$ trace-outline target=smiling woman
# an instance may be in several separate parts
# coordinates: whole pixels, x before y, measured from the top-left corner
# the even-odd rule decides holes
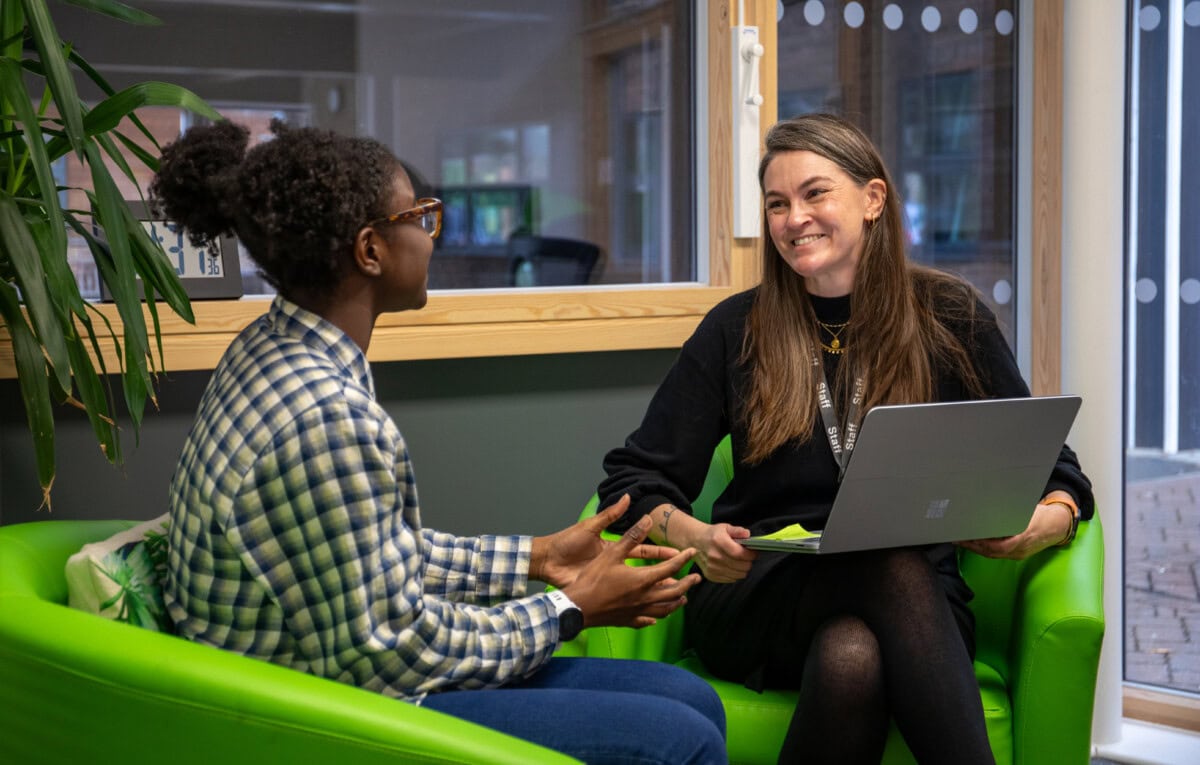
[[[1030,395],[992,314],[965,280],[908,261],[898,195],[878,151],[864,132],[840,117],[817,113],[781,120],[768,130],[760,173],[767,212],[762,284],[719,303],[685,343],[638,427],[603,460],[608,477],[598,487],[601,507],[628,500],[632,509],[616,528],[650,517],[652,538],[660,544],[694,548],[703,577],[683,613],[691,647],[713,676],[756,689],[800,690],[778,761],[879,763],[891,719],[920,763],[993,762],[973,671],[974,623],[955,545],[896,546],[857,552],[848,557],[754,553],[743,542],[797,523],[808,529],[824,529],[866,412],[879,405],[1021,397]],[[1070,448],[1053,443],[1059,458],[1023,528],[1012,536],[956,543],[988,557],[1022,559],[1074,539],[1077,522],[1093,514],[1091,485]],[[690,512],[719,443],[729,437],[736,490],[723,491],[706,519]]]

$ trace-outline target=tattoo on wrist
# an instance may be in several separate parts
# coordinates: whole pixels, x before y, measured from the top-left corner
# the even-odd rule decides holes
[[[667,542],[667,528],[670,516],[679,509],[673,506],[670,506],[663,511],[662,519],[660,522],[659,526],[661,533],[663,542]]]

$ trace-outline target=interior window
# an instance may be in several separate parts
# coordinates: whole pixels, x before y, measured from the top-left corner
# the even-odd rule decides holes
[[[887,3],[784,0],[780,3],[778,72],[780,117],[827,110],[848,117],[866,131],[879,147],[902,197],[911,258],[959,273],[975,284],[997,316],[1011,344],[1014,340],[1015,231],[1014,227],[1016,7],[1014,0],[952,1],[899,0]]]
[[[58,29],[114,87],[157,78],[189,87],[234,120],[254,123],[256,136],[271,116],[380,139],[405,162],[424,194],[446,200],[445,229],[430,267],[432,289],[458,289],[689,282],[696,278],[694,235],[693,57],[696,4],[683,0],[499,0],[495,2],[382,0],[341,3],[289,0],[265,3],[240,0],[145,0],[137,5],[164,20],[161,27],[132,26],[64,5],[55,7]],[[243,268],[246,295],[270,292],[249,266]],[[177,116],[161,135],[169,141],[188,121]],[[270,30],[270,45],[263,45],[262,30]]]

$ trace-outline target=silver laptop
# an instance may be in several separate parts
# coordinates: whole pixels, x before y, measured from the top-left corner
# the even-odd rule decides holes
[[[1024,531],[1043,492],[1082,401],[1079,396],[1067,395],[876,407],[867,413],[824,530],[802,540],[755,537],[740,541],[749,548],[823,554],[1007,536]]]

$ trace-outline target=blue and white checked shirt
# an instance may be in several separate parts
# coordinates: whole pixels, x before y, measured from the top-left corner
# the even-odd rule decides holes
[[[557,615],[545,593],[497,603],[525,594],[532,544],[531,537],[458,537],[421,528],[415,482],[404,439],[375,397],[369,366],[360,348],[335,326],[279,297],[266,314],[255,321],[231,344],[208,385],[171,486],[169,564],[166,604],[181,636],[411,701],[439,689],[494,687],[530,673],[546,662],[557,645]]]

